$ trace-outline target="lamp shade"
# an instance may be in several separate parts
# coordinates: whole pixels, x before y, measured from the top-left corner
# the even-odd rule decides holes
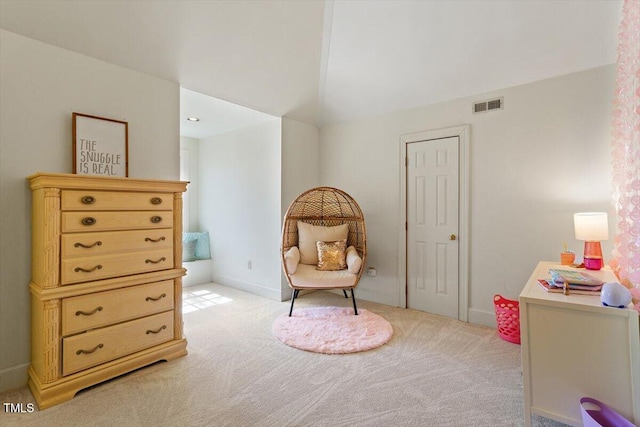
[[[585,213],[575,213],[574,218],[575,238],[579,240],[590,241],[600,241],[609,239],[608,226],[608,220],[607,213],[601,212],[587,212]]]

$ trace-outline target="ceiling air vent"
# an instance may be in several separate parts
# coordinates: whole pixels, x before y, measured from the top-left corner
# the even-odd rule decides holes
[[[503,99],[501,96],[500,98],[489,100],[478,102],[473,104],[473,113],[481,113],[490,111],[494,110],[503,109]]]

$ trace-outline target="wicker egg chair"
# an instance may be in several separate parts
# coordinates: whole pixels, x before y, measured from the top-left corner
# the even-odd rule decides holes
[[[317,187],[303,193],[292,202],[287,211],[283,222],[281,252],[283,270],[289,285],[293,290],[289,316],[291,316],[295,300],[301,290],[310,289],[342,289],[344,296],[348,298],[346,290],[351,290],[351,296],[353,301],[354,315],[358,315],[354,290],[357,286],[365,266],[366,256],[366,237],[364,216],[357,202],[345,192],[336,188],[328,187]],[[348,228],[347,241],[347,262],[352,261],[347,270],[333,271],[317,271],[316,265],[305,265],[301,262],[300,256],[292,257],[292,253],[298,253],[298,221],[313,225],[315,229],[339,226],[347,224]]]

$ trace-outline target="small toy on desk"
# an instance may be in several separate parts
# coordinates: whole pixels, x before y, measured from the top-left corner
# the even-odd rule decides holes
[[[622,308],[627,307],[632,300],[631,292],[626,287],[619,283],[615,282],[611,283],[606,283],[602,286],[601,295],[601,301],[604,306]]]

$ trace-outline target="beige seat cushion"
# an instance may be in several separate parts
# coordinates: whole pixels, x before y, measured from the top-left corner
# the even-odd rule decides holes
[[[362,263],[362,259],[354,246],[350,246],[346,252],[346,260],[348,272],[357,275],[360,271]],[[285,253],[284,258],[289,276],[295,274],[299,265],[300,259],[300,253],[298,247],[293,246]]]
[[[347,239],[348,235],[348,224],[344,224],[337,226],[330,227],[320,226],[315,226],[298,220],[297,226],[298,230],[298,247],[300,251],[300,263],[315,266],[318,264],[318,257],[316,243],[317,241],[328,242],[332,242]]]
[[[325,271],[317,270],[315,265],[311,265],[299,264],[295,274],[289,276],[294,287],[317,289],[347,288],[355,285],[358,275],[350,273],[346,270],[330,271]]]

